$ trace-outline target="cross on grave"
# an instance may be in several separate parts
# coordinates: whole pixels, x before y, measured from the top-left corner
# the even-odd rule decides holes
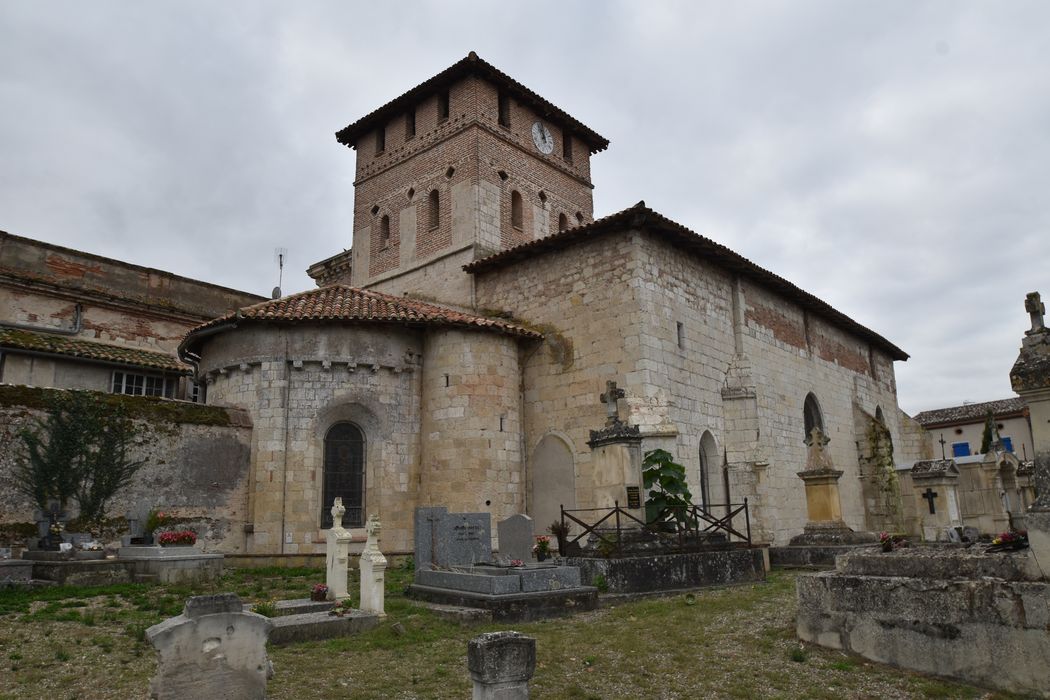
[[[1025,305],[1025,309],[1030,315],[1032,327],[1026,334],[1030,335],[1047,330],[1044,323],[1045,306],[1041,301],[1040,292],[1032,292],[1026,295]]]
[[[437,528],[435,524],[442,521],[445,517],[444,513],[439,514],[432,512],[425,517],[430,526],[431,545],[430,552],[430,561],[426,563],[433,565],[437,563]]]
[[[942,460],[946,460],[945,446],[948,442],[944,440],[942,432],[939,442],[942,450]]]
[[[625,397],[625,390],[621,388],[617,388],[616,381],[606,381],[606,392],[600,395],[600,401],[606,405],[607,418],[606,425],[611,426],[620,422],[617,400]]]
[[[938,493],[933,491],[928,486],[926,490],[921,497],[928,501],[929,511],[930,514],[936,514],[934,499],[938,497]]]

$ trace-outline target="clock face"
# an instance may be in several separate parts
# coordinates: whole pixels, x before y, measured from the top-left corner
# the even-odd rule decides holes
[[[547,126],[538,121],[533,124],[532,131],[533,140],[537,150],[544,154],[549,154],[553,151],[554,145],[553,138]]]

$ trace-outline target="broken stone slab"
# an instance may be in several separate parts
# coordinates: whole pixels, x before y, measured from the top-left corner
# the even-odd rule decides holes
[[[151,698],[158,700],[176,700],[184,698],[223,698],[231,700],[253,700],[266,697],[266,682],[272,675],[272,667],[266,655],[265,646],[273,624],[268,618],[243,610],[243,604],[235,593],[193,597],[187,600],[183,613],[146,629],[146,639],[158,651],[159,661],[157,672],[150,684]]]
[[[904,577],[924,579],[978,579],[984,577],[998,578],[1009,581],[1041,581],[1041,573],[1035,565],[1028,550],[1007,551],[987,553],[982,545],[967,547],[955,545],[927,545],[912,547],[886,552],[873,548],[858,550],[839,556],[836,561],[836,569],[845,574],[864,576]]]

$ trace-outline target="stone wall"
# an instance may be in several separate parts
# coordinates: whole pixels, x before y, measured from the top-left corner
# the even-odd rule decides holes
[[[865,529],[865,511],[859,476],[857,431],[854,416],[855,403],[873,416],[880,407],[893,442],[900,442],[901,424],[897,407],[892,361],[880,350],[761,287],[695,256],[686,255],[645,231],[625,230],[534,257],[526,262],[475,275],[478,307],[512,312],[516,319],[546,332],[544,345],[524,355],[526,446],[530,452],[546,434],[557,432],[572,442],[576,465],[576,500],[579,507],[591,507],[593,478],[587,432],[604,424],[604,408],[597,400],[606,380],[618,380],[628,393],[621,405],[645,437],[643,449],[666,448],[686,466],[693,494],[700,494],[701,437],[710,430],[716,446],[704,452],[728,457],[731,500],[751,499],[753,531],[760,540],[784,542],[801,531],[806,519],[804,485],[796,474],[805,464],[803,404],[808,392],[817,397],[830,443],[828,448],[836,468],[845,471],[839,488],[848,526]],[[712,482],[724,481],[719,462],[707,473]]]
[[[255,427],[251,449],[252,477],[249,518],[254,530],[248,539],[249,552],[293,554],[324,551],[325,541],[321,525],[322,511],[332,505],[321,503],[325,434],[336,423],[349,421],[361,429],[365,439],[365,514],[377,513],[384,521],[384,546],[396,552],[410,548],[412,514],[419,482],[420,360],[422,353],[422,333],[398,326],[302,325],[285,327],[258,324],[215,336],[203,346],[201,371],[208,377],[208,403],[241,407],[251,414]]]
[[[250,418],[241,411],[161,399],[107,395],[108,399],[126,406],[141,432],[130,459],[145,459],[146,463],[136,476],[132,485],[118,494],[109,507],[110,516],[124,516],[128,511],[143,516],[152,508],[175,513],[187,525],[198,532],[200,548],[207,552],[244,552],[249,468],[249,453],[252,431]],[[17,433],[44,415],[48,398],[59,390],[0,385],[0,443],[13,447],[0,452],[0,483],[11,484],[11,468],[22,455]],[[25,497],[10,488],[0,489],[0,522],[32,522],[35,506]]]

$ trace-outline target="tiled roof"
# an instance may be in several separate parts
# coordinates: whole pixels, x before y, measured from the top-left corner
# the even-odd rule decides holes
[[[1025,407],[1024,401],[1020,398],[1012,398],[980,403],[975,403],[921,412],[915,415],[914,419],[926,428],[934,426],[961,423],[984,422],[989,408],[996,418],[1007,417],[1011,414],[1022,415]]]
[[[80,358],[84,359],[186,374],[190,374],[191,368],[173,356],[163,353],[107,344],[70,337],[14,329],[0,328],[0,347]]]
[[[609,141],[562,110],[479,57],[472,50],[467,56],[440,73],[420,84],[336,133],[338,142],[353,148],[356,140],[396,113],[403,112],[420,100],[466,75],[478,75],[500,86],[520,102],[527,104],[544,117],[568,126],[574,135],[588,144],[592,154],[608,148]]]
[[[641,228],[661,234],[673,245],[713,261],[725,269],[751,279],[793,301],[803,308],[866,340],[885,351],[895,360],[907,360],[909,355],[880,335],[854,321],[825,302],[777,275],[761,267],[726,247],[698,234],[652,210],[642,201],[634,206],[585,225],[559,232],[500,252],[465,265],[463,269],[471,273],[483,272],[532,258],[541,253],[561,249],[601,235],[622,231],[628,228]]]
[[[243,308],[199,326],[189,332],[180,346],[180,352],[191,347],[200,332],[228,324],[239,324],[243,322],[278,322],[287,323],[349,321],[468,327],[532,338],[542,338],[540,333],[504,321],[469,314],[433,304],[337,284],[315,289]]]

